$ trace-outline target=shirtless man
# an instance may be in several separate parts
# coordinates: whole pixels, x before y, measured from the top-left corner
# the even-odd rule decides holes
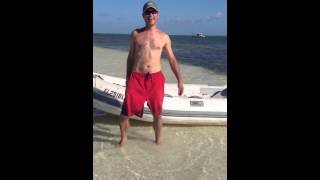
[[[120,115],[120,125],[121,139],[118,146],[123,146],[127,141],[127,131],[130,125],[129,123],[129,119],[132,115],[136,115],[142,118],[144,102],[147,101],[150,109],[153,115],[153,127],[155,131],[155,143],[159,145],[162,126],[162,121],[161,117],[164,92],[165,75],[162,74],[160,60],[162,51],[163,49],[169,61],[171,68],[177,79],[178,83],[178,95],[182,95],[184,90],[183,81],[181,78],[179,65],[171,48],[171,41],[168,35],[157,28],[156,24],[160,15],[157,5],[154,2],[150,1],[143,5],[143,16],[145,23],[145,27],[143,28],[134,30],[131,34],[131,39],[130,48],[127,60],[127,71],[126,78],[127,82],[125,99],[122,107],[122,111]]]

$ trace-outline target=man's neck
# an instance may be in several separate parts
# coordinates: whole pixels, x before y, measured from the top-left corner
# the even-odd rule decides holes
[[[146,25],[145,28],[145,30],[150,31],[152,31],[157,30],[157,26],[156,25],[152,25],[150,26]]]

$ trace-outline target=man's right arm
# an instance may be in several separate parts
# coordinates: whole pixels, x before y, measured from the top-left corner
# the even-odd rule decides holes
[[[135,43],[135,39],[136,31],[134,31],[131,33],[130,42],[130,47],[127,59],[127,68],[126,79],[128,80],[132,71],[134,60]]]

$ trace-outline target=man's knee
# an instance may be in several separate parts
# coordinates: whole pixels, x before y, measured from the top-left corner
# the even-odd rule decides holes
[[[120,114],[120,121],[128,121],[130,117],[123,114]]]
[[[154,122],[155,121],[162,121],[162,116],[160,115],[153,115]]]

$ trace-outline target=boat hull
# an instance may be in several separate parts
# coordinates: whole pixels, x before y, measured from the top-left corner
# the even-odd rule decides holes
[[[208,98],[198,99],[197,97],[193,98],[182,97],[176,96],[165,96],[163,106],[162,119],[164,124],[186,124],[209,125],[227,125],[227,98]],[[112,114],[116,115],[120,115],[122,105],[124,97],[125,88],[123,83],[117,79],[115,79],[116,83],[108,82],[104,80],[109,78],[109,76],[101,75],[104,78],[98,78],[94,80],[93,95],[93,107],[99,110]],[[153,116],[145,102],[144,108],[143,117],[133,116],[130,118],[142,121],[151,122],[153,121]],[[171,91],[170,88],[171,86],[167,84],[167,88],[166,90],[169,94],[173,94],[175,90]],[[198,87],[195,85],[186,85],[185,90],[186,89],[194,87]],[[200,102],[205,105],[202,107],[198,107]],[[209,86],[203,85],[202,86],[208,89]],[[192,102],[193,102],[195,107],[192,107]]]

